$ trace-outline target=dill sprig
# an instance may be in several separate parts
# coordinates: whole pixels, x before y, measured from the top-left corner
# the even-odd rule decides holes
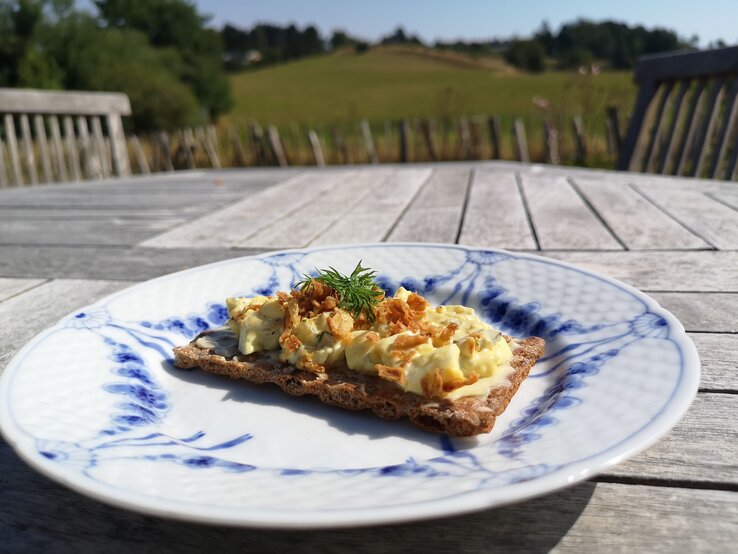
[[[369,321],[373,321],[375,317],[373,308],[384,298],[384,292],[374,281],[376,272],[368,268],[361,267],[361,259],[350,275],[343,275],[332,267],[321,270],[316,269],[317,276],[306,275],[295,285],[303,292],[309,288],[313,280],[320,282],[334,290],[338,299],[338,306],[346,310],[355,318],[359,318],[362,312]]]

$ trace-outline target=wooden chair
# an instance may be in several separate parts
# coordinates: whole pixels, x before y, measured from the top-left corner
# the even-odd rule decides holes
[[[46,91],[27,89],[0,89],[0,112],[3,116],[3,133],[4,143],[0,143],[0,186],[44,182],[104,178],[112,175],[127,176],[131,173],[126,141],[121,118],[131,114],[130,102],[126,94],[114,93]],[[36,158],[37,153],[40,159],[40,178]],[[33,117],[33,133],[29,119]],[[19,151],[18,128],[20,132],[20,153]],[[60,118],[64,133],[62,138]]]
[[[730,180],[735,178],[738,159],[738,129],[736,123],[738,111],[738,46],[707,51],[670,53],[645,56],[638,59],[634,71],[635,80],[640,88],[618,162],[618,169],[653,173],[715,178]]]

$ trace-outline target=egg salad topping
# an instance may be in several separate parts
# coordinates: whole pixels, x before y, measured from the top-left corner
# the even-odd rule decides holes
[[[383,298],[383,293],[376,291],[377,300],[362,310],[352,310],[343,303],[339,292],[317,278],[310,279],[298,290],[271,296],[258,296],[251,298],[228,298],[229,326],[238,337],[238,349],[243,354],[265,351],[279,351],[279,359],[305,370],[322,374],[333,368],[345,368],[389,381],[406,391],[434,399],[487,395],[491,387],[507,384],[507,379],[514,369],[509,365],[514,353],[503,335],[479,319],[473,309],[462,306],[432,306],[421,296],[401,287],[393,297]]]

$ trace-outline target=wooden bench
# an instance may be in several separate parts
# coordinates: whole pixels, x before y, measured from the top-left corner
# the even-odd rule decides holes
[[[679,52],[645,56],[638,59],[634,71],[635,80],[640,88],[618,163],[618,169],[653,173],[715,178],[730,180],[735,178],[738,159],[737,97],[738,93],[738,46],[698,52]]]
[[[0,112],[3,116],[2,136],[3,141],[0,145],[0,186],[16,186],[46,182],[104,178],[112,175],[127,176],[131,173],[126,141],[121,117],[131,114],[130,102],[125,94],[115,93],[56,91],[44,91],[28,89],[0,89]],[[33,117],[33,133],[31,129],[30,117]],[[40,162],[40,172],[36,158],[37,154]]]

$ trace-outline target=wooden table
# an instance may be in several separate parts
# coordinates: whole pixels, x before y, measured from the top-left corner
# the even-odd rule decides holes
[[[49,549],[124,551],[205,550],[352,552],[406,552],[423,545],[426,552],[510,550],[708,552],[728,552],[738,543],[738,184],[508,163],[473,163],[309,169],[186,172],[102,182],[0,190],[0,370],[28,339],[70,311],[134,283],[183,268],[275,248],[367,241],[435,241],[532,251],[612,275],[649,293],[681,320],[699,349],[704,369],[699,394],[683,421],[666,437],[637,457],[570,489],[513,506],[439,520],[388,527],[311,532],[288,532],[210,527],[158,519],[110,507],[70,491],[32,471],[0,440],[0,549],[38,550]]]

